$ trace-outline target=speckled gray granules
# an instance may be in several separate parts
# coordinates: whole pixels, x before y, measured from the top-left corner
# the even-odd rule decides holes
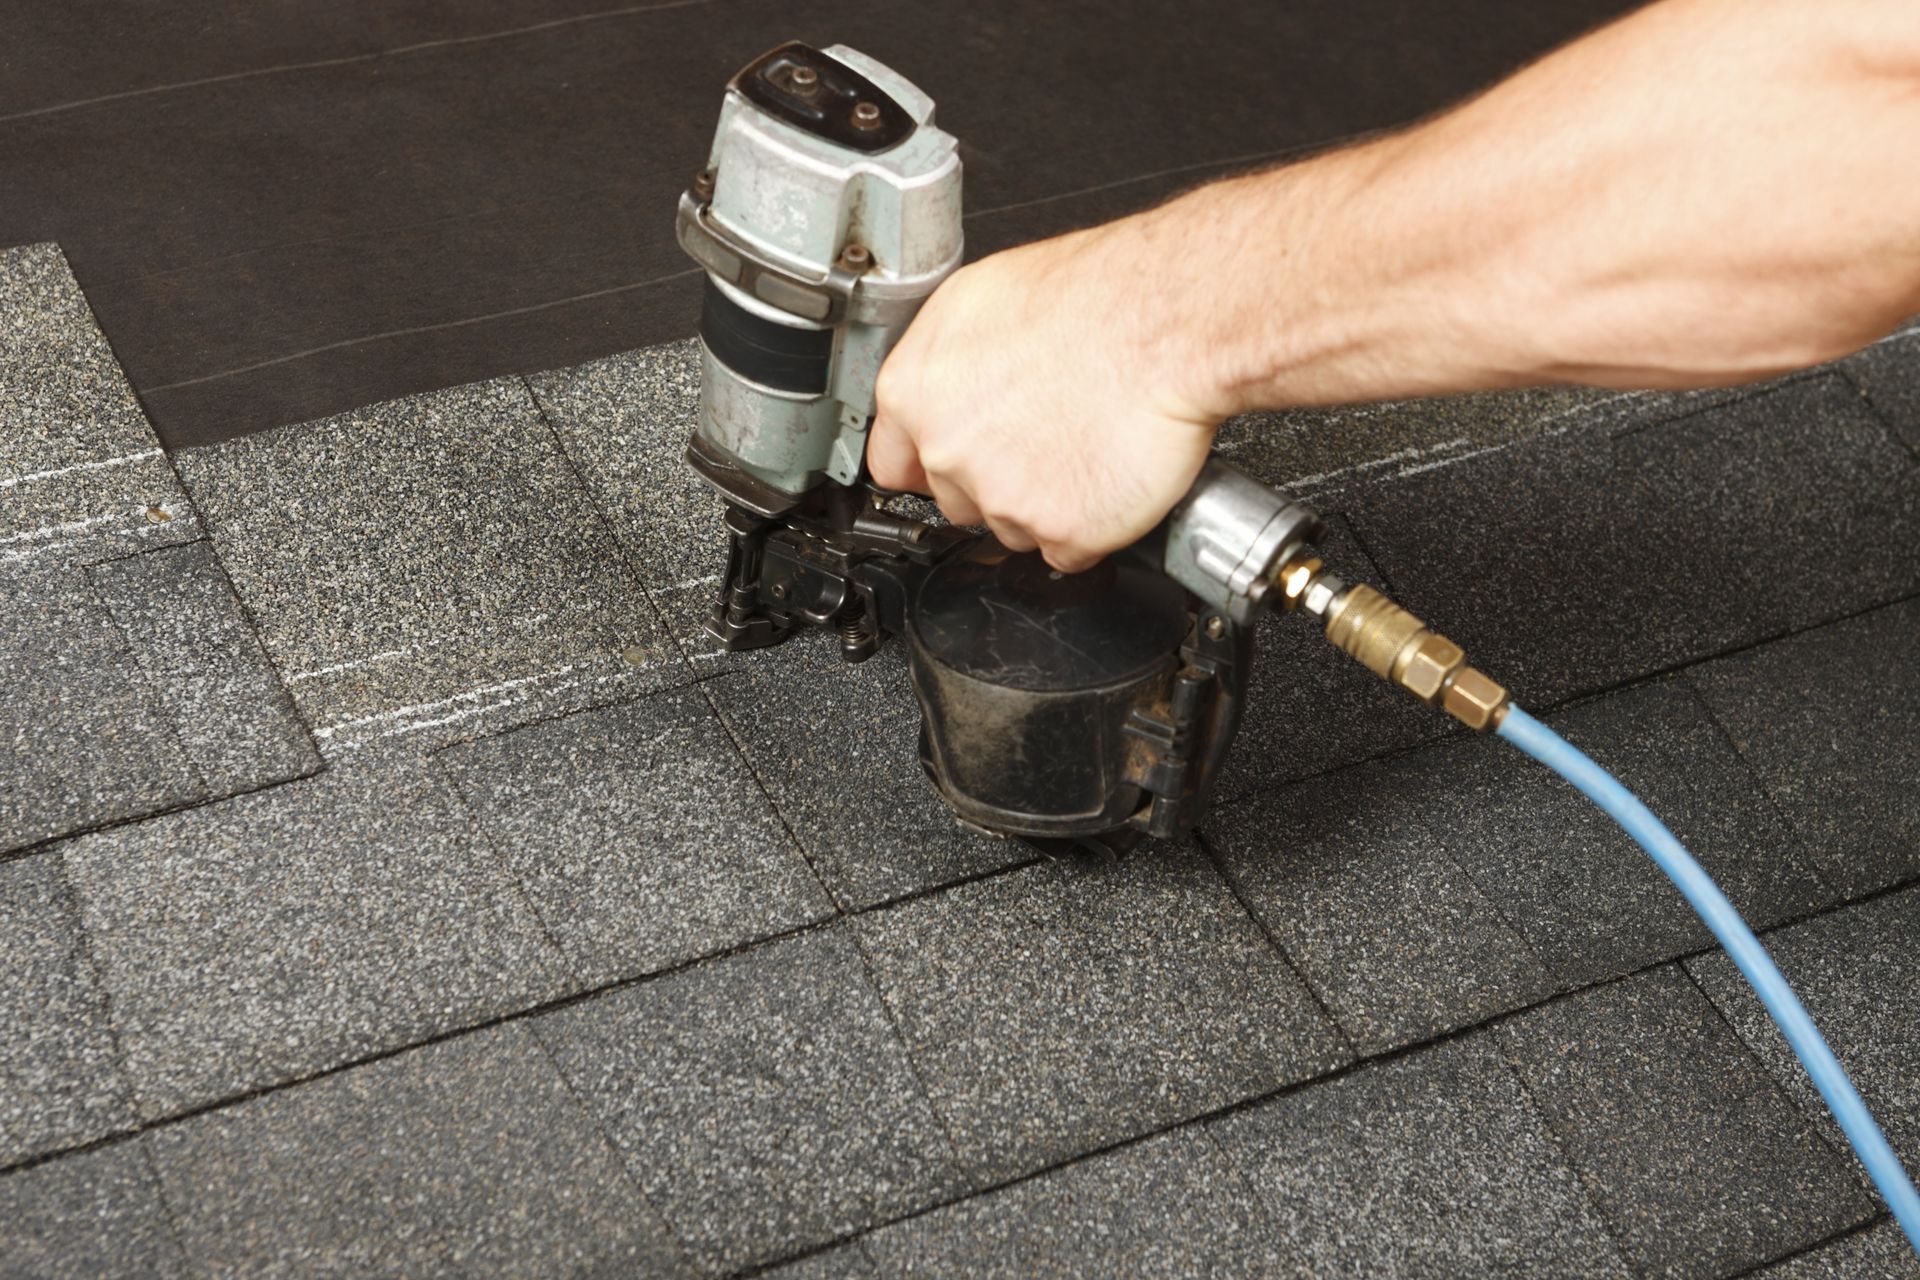
[[[561,711],[610,702],[689,678],[644,594],[520,379],[503,379],[419,396],[182,453],[176,460],[234,582],[324,753],[403,737],[417,748],[476,736]]]
[[[1407,756],[1287,787],[1220,811],[1203,828],[1204,837],[1253,911],[1362,1053],[1378,1053],[1530,1004],[1553,991],[1554,983],[1541,961],[1502,910],[1445,851],[1421,821],[1441,777]]]
[[[180,741],[212,795],[233,794],[317,771],[321,760],[263,648],[248,623],[210,546],[200,541],[95,565],[90,573],[95,588],[113,616],[155,696],[171,717]]]
[[[1920,1262],[1898,1224],[1889,1220],[1756,1273],[1765,1280],[1920,1280]]]
[[[126,1123],[130,1117],[127,1094],[106,1014],[74,910],[54,857],[38,857],[0,864],[0,1045],[0,1165],[48,1150],[88,1142]]]
[[[1872,1209],[1838,1157],[1796,1111],[1697,988],[1674,966],[1602,986],[1526,1012],[1496,1026],[1495,1035],[1573,1166],[1581,1173],[1632,1267],[1642,1273],[1723,1274],[1761,1262],[1866,1220]]]
[[[91,560],[199,537],[196,520],[158,443],[56,245],[41,244],[0,250],[0,566],[28,559]]]
[[[0,779],[0,849],[14,849],[69,832],[207,798],[205,786],[82,569],[51,561],[41,564],[0,567]]]
[[[1300,983],[1195,849],[1158,844],[1107,869],[1047,862],[861,917],[856,924],[877,980],[940,1112],[954,1131],[963,1159],[994,1176],[1011,1176],[1319,1074],[1352,1056]]]
[[[1249,1188],[1203,1131],[1186,1130],[1150,1139],[882,1229],[861,1241],[881,1276],[965,1276],[983,1280],[1027,1280],[1031,1277],[1100,1276],[1246,1276],[1275,1274],[1277,1237]]]
[[[1529,706],[1549,703],[1830,619],[1920,589],[1920,465],[1844,378],[1821,373],[1669,418],[1674,406],[1665,398],[1597,408],[1586,427],[1341,493],[1339,504],[1402,603],[1460,644]]]
[[[1481,1032],[1409,1057],[1368,1066],[1329,1084],[1298,1092],[1206,1126],[1267,1205],[1277,1237],[1267,1274],[1282,1276],[1396,1276],[1531,1275],[1623,1277],[1629,1275],[1581,1183],[1493,1044]]]
[[[509,1025],[426,1047],[292,1090],[248,1101],[156,1131],[149,1136],[190,1257],[201,1273],[238,1276],[689,1275],[675,1245],[546,1056],[523,1026]]]
[[[1920,600],[1908,600],[1690,670],[1685,674],[1728,733],[1737,751],[1762,781],[1770,798],[1803,840],[1807,860],[1850,895],[1901,883],[1920,873],[1920,750],[1914,735],[1920,720],[1920,678],[1916,678],[1916,636],[1920,634]]]
[[[683,454],[696,426],[700,391],[698,343],[692,340],[625,353],[574,368],[535,375],[528,379],[534,395],[623,543],[645,569],[647,584],[672,634],[699,669],[710,669],[729,660],[702,628],[718,595],[728,549],[723,500],[684,462]]]
[[[144,1143],[138,1140],[118,1142],[0,1177],[0,1274],[19,1280],[37,1280],[41,1277],[137,1277],[166,1280],[192,1275],[173,1230]]]
[[[361,753],[315,778],[77,839],[64,849],[141,1114],[152,1118],[271,1085],[550,999],[574,985],[565,963],[503,869],[468,829],[445,787],[424,765],[398,753]]]
[[[629,1169],[695,1256],[711,1269],[732,1270],[827,1241],[927,1202],[954,1187],[953,1153],[920,1088],[850,939],[838,928],[764,946],[643,985],[603,995],[538,1020],[535,1030],[627,1159]]]
[[[665,693],[625,706],[584,712],[449,750],[438,756],[491,844],[499,850],[548,928],[586,982],[596,984],[658,969],[816,921],[833,908],[699,690]]]

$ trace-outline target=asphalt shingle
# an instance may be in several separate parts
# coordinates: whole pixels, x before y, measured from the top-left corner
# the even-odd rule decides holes
[[[1909,889],[1868,902],[1855,904],[1766,935],[1766,946],[1843,1065],[1891,1143],[1910,1169],[1920,1167],[1920,889]],[[1716,952],[1687,961],[1688,969],[1781,1086],[1813,1120],[1834,1147],[1853,1158],[1843,1135],[1791,1050],[1743,978],[1724,953]]]
[[[1915,785],[1920,749],[1920,667],[1913,640],[1920,627],[1920,600],[1910,600],[1688,670],[1686,674],[1804,842],[1807,859],[1850,896],[1893,885],[1920,874],[1920,788]]]
[[[927,779],[917,756],[920,716],[910,688],[902,646],[892,643],[861,665],[842,662],[836,641],[822,634],[803,634],[774,649],[740,656],[740,680],[716,692],[715,702],[777,808],[838,900],[848,907],[862,907],[1033,858],[1032,848],[1017,841],[994,839],[962,828]]]
[[[1265,1202],[1277,1241],[1269,1274],[1290,1276],[1387,1275],[1407,1277],[1513,1274],[1623,1276],[1627,1273],[1599,1215],[1510,1070],[1484,1036],[1475,1034],[1371,1066],[1213,1122],[1207,1127]]]
[[[455,802],[423,764],[396,753],[363,753],[317,777],[82,838],[64,848],[142,1115],[153,1117],[290,1079],[552,998],[572,987],[563,960],[490,852],[468,830]]]
[[[952,1153],[848,936],[831,929],[777,942],[592,998],[537,1020],[536,1029],[567,1078],[626,1157],[627,1167],[699,1263],[712,1270],[735,1269],[798,1252],[928,1202],[953,1183]]]
[[[0,864],[0,1018],[0,1165],[50,1149],[78,1144],[100,1137],[130,1120],[128,1100],[107,1017],[70,898],[60,878],[57,856],[41,855]]]
[[[645,599],[520,379],[500,380],[407,398],[328,419],[175,455],[235,584],[324,751],[401,736],[423,747],[466,738],[688,678]]]
[[[1206,1134],[1189,1128],[1112,1151],[885,1228],[861,1239],[879,1274],[890,1276],[965,1276],[991,1280],[1062,1276],[1247,1276],[1272,1274],[1273,1237],[1258,1202]]]
[[[679,1252],[537,1043],[519,1024],[507,1024],[410,1052],[166,1126],[148,1135],[189,1259],[204,1274],[257,1276],[687,1274]]]
[[[1342,501],[1362,540],[1406,606],[1464,646],[1482,668],[1514,690],[1522,705],[1540,706],[1812,624],[1913,591],[1920,583],[1920,466],[1844,379],[1829,372],[1734,397],[1626,400],[1582,416],[1573,430],[1372,485]]]
[[[195,538],[199,526],[172,470],[99,329],[57,245],[43,244],[0,250],[0,495],[0,565],[30,559],[80,562]]]
[[[12,1280],[101,1280],[108,1277],[147,1277],[159,1280],[190,1275],[172,1229],[146,1152],[138,1140],[116,1143],[49,1162],[0,1177],[0,1272]]]
[[[308,774],[320,767],[319,755],[207,542],[196,542],[96,565],[90,572],[95,587],[115,619],[158,700],[170,716],[183,747],[216,797]]]
[[[1047,862],[860,917],[858,927],[881,989],[965,1161],[995,1177],[1026,1171],[1310,1077],[1348,1059],[1349,1051],[1304,988],[1203,857],[1190,846],[1153,844],[1103,869]]]
[[[1557,982],[1570,988],[1624,973],[1711,944],[1705,926],[1644,852],[1594,806],[1557,777],[1496,740],[1476,739],[1435,749],[1422,759],[1435,774],[1426,811],[1429,828],[1532,947]],[[1685,684],[1670,678],[1582,703],[1545,717],[1548,724],[1610,771],[1665,821],[1752,923],[1759,925],[1813,909],[1837,896],[1801,861],[1800,847]]]
[[[1916,1258],[1914,1249],[1896,1224],[1887,1221],[1756,1273],[1767,1280],[1920,1280],[1920,1259]]]
[[[206,790],[113,622],[80,569],[57,564],[0,567],[0,749],[0,850],[19,848],[45,839],[206,798]]]
[[[1495,1027],[1495,1035],[1605,1216],[1621,1249],[1637,1272],[1682,1275],[1722,1274],[1767,1261],[1866,1220],[1872,1210],[1843,1163],[1801,1116],[1697,988],[1677,967],[1666,967],[1531,1010]]]
[[[728,658],[702,628],[719,591],[728,548],[723,501],[682,459],[697,424],[700,389],[699,344],[691,339],[616,355],[578,367],[534,375],[528,379],[533,394],[613,528],[639,564],[669,630],[700,669],[710,670]]]
[[[1328,774],[1219,811],[1204,825],[1203,836],[1256,916],[1302,973],[1361,1053],[1373,1054],[1531,1004],[1554,989],[1550,974],[1524,938],[1425,829],[1420,817],[1445,779],[1415,758],[1403,757]]]
[[[700,690],[664,692],[631,704],[585,712],[450,749],[438,757],[582,979],[596,984],[669,966],[817,920],[832,906],[766,801]]]

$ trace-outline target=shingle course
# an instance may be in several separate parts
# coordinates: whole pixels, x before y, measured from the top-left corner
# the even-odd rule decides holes
[[[1350,1058],[1351,1051],[1205,859],[1190,845],[1150,844],[1105,868],[1045,862],[860,917],[857,924],[878,984],[968,1165],[994,1177],[1023,1172],[1310,1077]]]
[[[598,984],[663,968],[818,920],[833,908],[708,705],[705,690],[669,691],[620,706],[587,711],[452,748],[437,757],[583,981]]]
[[[1527,1011],[1495,1026],[1494,1035],[1602,1212],[1629,1263],[1642,1274],[1689,1275],[1722,1274],[1764,1262],[1865,1220],[1871,1208],[1837,1156],[1806,1123],[1700,992],[1677,967],[1665,967]]]
[[[954,1188],[953,1154],[847,934],[839,927],[759,947],[587,1000],[537,1020],[536,1032],[624,1156],[628,1169],[705,1270],[729,1270],[778,1259],[931,1202]]]
[[[88,1142],[128,1123],[130,1110],[106,1010],[67,889],[61,879],[57,855],[40,855],[0,864],[0,1034],[0,1164],[8,1164],[46,1150]]]
[[[541,1049],[523,1026],[508,1024],[432,1045],[157,1129],[148,1136],[194,1269],[218,1276],[689,1275],[679,1251]]]
[[[175,459],[211,529],[219,554],[325,753],[401,737],[421,749],[683,681],[689,676],[520,379],[502,379],[409,398],[179,454]]]
[[[411,757],[392,753],[337,763],[316,778],[77,839],[64,848],[142,1114],[151,1118],[282,1082],[540,1002],[574,989],[575,981],[502,868],[468,829],[441,783]]]

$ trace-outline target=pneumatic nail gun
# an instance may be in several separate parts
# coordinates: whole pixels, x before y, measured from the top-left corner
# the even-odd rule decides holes
[[[989,536],[898,513],[866,479],[864,455],[879,368],[919,306],[962,260],[961,164],[955,139],[934,125],[932,99],[887,67],[851,49],[788,43],[754,60],[728,82],[708,163],[679,202],[678,241],[706,272],[700,325],[703,398],[687,461],[727,502],[728,565],[707,629],[728,650],[770,646],[807,627],[831,633],[848,661],[863,661],[888,639],[904,644],[922,720],[920,755],[934,786],[966,824],[1035,842],[1126,847],[1146,835],[1173,836],[1198,823],[1241,717],[1253,655],[1252,626],[1262,608],[1301,596],[1319,565],[1305,557],[1321,530],[1316,516],[1214,458],[1162,526],[1142,542],[1085,573],[1060,575],[1034,553],[1013,554]]]

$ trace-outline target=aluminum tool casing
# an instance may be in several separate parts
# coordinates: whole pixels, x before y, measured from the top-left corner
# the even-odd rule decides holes
[[[823,477],[848,486],[859,480],[879,367],[922,302],[962,260],[961,166],[954,138],[933,125],[933,100],[890,69],[841,44],[821,51],[790,44],[765,55],[736,76],[725,94],[706,172],[679,206],[679,242],[708,272],[708,315],[702,326],[702,404],[698,434],[709,449],[771,490],[749,505],[774,506],[810,491]],[[774,347],[817,354],[793,356],[787,367],[813,363],[790,377],[772,375],[763,361],[726,357],[725,347],[756,357]],[[866,136],[847,124],[856,109],[877,122]],[[731,330],[718,332],[716,314]],[[742,342],[721,341],[745,331]]]

